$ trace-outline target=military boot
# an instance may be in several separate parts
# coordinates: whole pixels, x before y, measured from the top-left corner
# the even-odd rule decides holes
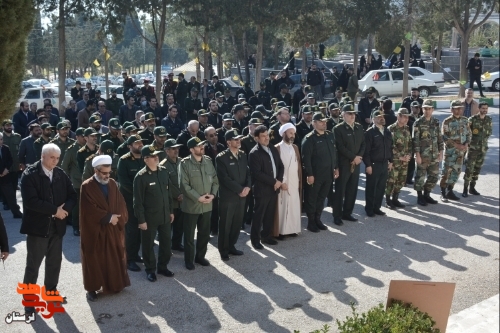
[[[307,214],[308,218],[308,221],[307,230],[311,231],[316,233],[320,231],[316,225],[315,219],[315,215],[313,214]]]
[[[469,187],[468,185],[464,185],[463,191],[462,193],[462,197],[466,198],[467,196],[468,198],[468,187]]]
[[[392,199],[392,203],[395,207],[400,208],[405,208],[405,205],[401,204],[402,203],[398,200],[399,194],[399,192],[395,193],[394,192]]]
[[[442,202],[448,202],[447,194],[446,189],[446,187],[441,187],[441,196],[440,198]]]
[[[320,219],[322,212],[317,212],[315,215],[315,221],[316,225],[319,230],[326,230],[328,229],[323,223]]]
[[[448,187],[448,191],[446,195],[448,199],[455,201],[459,201],[461,199],[455,195],[453,191],[453,185],[449,185]]]
[[[386,207],[393,210],[396,208],[391,199],[391,198],[390,194],[386,194]]]
[[[471,182],[470,184],[469,193],[475,195],[480,195],[480,193],[476,191],[475,187],[476,183],[475,182]]]
[[[428,205],[426,200],[425,199],[423,193],[422,195],[422,191],[417,191],[417,193],[418,197],[417,202],[419,205],[426,206]]]
[[[434,204],[436,204],[439,203],[430,196],[430,191],[424,190],[424,198],[427,203]]]

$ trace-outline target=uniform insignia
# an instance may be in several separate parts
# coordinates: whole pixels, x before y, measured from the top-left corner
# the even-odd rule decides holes
[[[78,150],[78,152],[82,152],[82,153],[86,151],[86,146],[84,146]]]
[[[128,153],[124,154],[120,159],[124,160],[125,159],[129,158],[131,155],[129,151]]]
[[[87,157],[86,161],[91,160],[95,157],[95,154],[90,155],[89,157]]]
[[[479,132],[479,131],[476,127],[473,131],[473,134],[478,134]]]

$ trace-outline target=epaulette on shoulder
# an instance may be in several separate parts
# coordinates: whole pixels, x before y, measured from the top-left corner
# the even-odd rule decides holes
[[[120,157],[120,159],[121,159],[123,160],[131,157],[131,153],[129,152]]]
[[[219,153],[218,153],[216,157],[220,157],[225,155],[227,151],[225,150],[223,151]]]
[[[314,131],[312,131],[308,133],[305,137],[311,137],[314,133]]]
[[[85,152],[86,146],[85,145],[79,149],[78,152],[83,152],[81,153]]]
[[[166,163],[167,159],[166,158],[164,159],[158,163],[160,164],[158,165],[162,166]]]
[[[76,142],[72,143],[66,150],[68,150],[72,148],[76,145]]]
[[[88,161],[93,159],[96,155],[97,154],[91,154],[90,156],[85,159],[85,161]]]
[[[139,170],[137,174],[140,175],[142,175],[146,173],[146,168],[141,168],[143,169]]]
[[[211,157],[207,155],[202,155],[208,159],[206,160],[212,161],[212,158]]]
[[[241,153],[245,154],[245,152],[241,149],[237,150]]]

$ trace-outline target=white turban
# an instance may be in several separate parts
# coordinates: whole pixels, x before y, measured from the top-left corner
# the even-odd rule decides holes
[[[288,130],[289,129],[294,129],[294,131],[296,131],[296,127],[291,123],[286,123],[286,124],[281,126],[279,130],[279,135],[282,136],[283,136],[284,132]]]
[[[95,157],[94,157],[92,161],[92,167],[96,167],[102,165],[110,165],[112,164],[112,160],[110,156],[108,155],[99,155]]]

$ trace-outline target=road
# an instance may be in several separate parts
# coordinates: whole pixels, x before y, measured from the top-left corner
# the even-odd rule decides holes
[[[336,329],[335,320],[350,315],[350,303],[354,301],[361,312],[386,301],[389,283],[394,279],[455,282],[456,286],[451,312],[457,313],[497,294],[499,285],[499,108],[489,108],[494,120],[494,134],[490,141],[490,149],[477,186],[482,195],[466,198],[457,203],[446,203],[425,207],[416,206],[416,193],[409,186],[403,189],[401,198],[408,206],[403,210],[389,211],[387,217],[367,218],[363,211],[364,195],[364,173],[361,177],[357,203],[354,214],[360,221],[356,223],[346,222],[341,228],[333,225],[329,207],[324,210],[323,219],[329,230],[314,234],[306,231],[306,217],[302,218],[303,231],[297,238],[289,238],[275,246],[257,252],[250,247],[248,230],[242,231],[237,247],[245,252],[244,256],[231,258],[228,262],[220,261],[216,247],[216,238],[211,239],[207,257],[213,264],[209,267],[197,266],[193,272],[184,268],[182,254],[174,251],[169,268],[176,273],[174,278],[159,277],[156,283],[147,282],[145,271],[129,273],[132,285],[119,294],[100,297],[96,303],[87,303],[83,289],[78,238],[72,235],[70,226],[64,240],[62,270],[58,289],[67,297],[66,314],[57,314],[47,321],[40,317],[30,324],[15,322],[8,325],[2,320],[0,332],[268,332],[277,333],[294,331],[309,332],[327,323]],[[24,312],[20,296],[16,292],[17,282],[22,281],[26,256],[25,236],[19,233],[20,220],[12,220],[9,212],[2,212],[7,226],[12,252],[5,264],[0,283],[3,316],[12,311]],[[437,110],[436,114],[442,121],[450,112],[446,110]],[[44,266],[41,267],[39,283],[43,283]],[[435,187],[433,197],[438,198],[439,189]],[[463,180],[455,187],[461,192]]]

